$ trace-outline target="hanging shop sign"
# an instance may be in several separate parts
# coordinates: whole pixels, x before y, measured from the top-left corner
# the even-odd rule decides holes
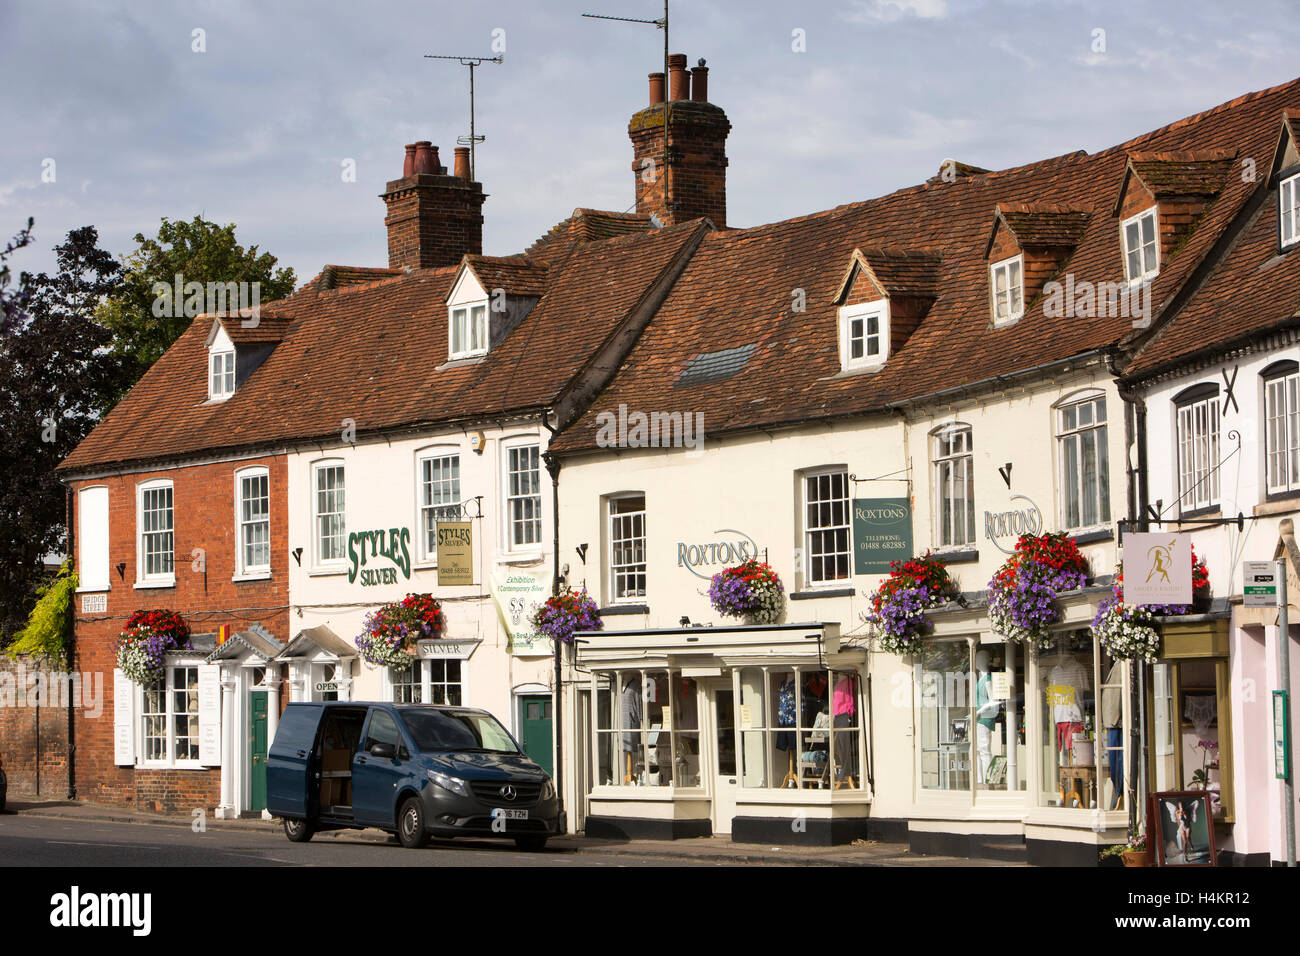
[[[1276,563],[1268,561],[1243,561],[1243,606],[1248,607],[1276,607],[1278,603],[1278,573]]]
[[[716,571],[758,558],[760,554],[758,547],[751,537],[737,529],[715,529],[713,539],[677,541],[677,567],[684,567],[694,575],[709,581]]]
[[[348,581],[353,583],[360,579],[360,583],[364,586],[398,583],[398,573],[404,578],[409,579],[411,566],[409,547],[411,534],[409,527],[393,528],[349,533],[347,548],[349,562]],[[367,563],[378,563],[382,561],[390,562],[393,566],[367,567]]]
[[[1012,495],[1009,500],[1010,509],[999,512],[984,511],[984,537],[1003,553],[1012,554],[1019,537],[1024,534],[1037,535],[1041,533],[1044,527],[1042,512],[1032,500],[1023,495]]]
[[[909,560],[913,555],[912,520],[910,501],[906,498],[853,499],[853,536],[856,574],[889,573],[891,562]]]
[[[417,656],[421,659],[468,659],[481,640],[430,639],[417,641]]]
[[[474,585],[472,549],[472,522],[439,522],[436,526],[437,580],[439,586]]]
[[[314,690],[317,692],[337,692],[339,689],[339,682],[336,680],[320,681],[314,683]]]
[[[548,655],[552,653],[552,644],[549,638],[535,630],[532,620],[537,609],[551,594],[551,583],[524,571],[496,571],[491,577],[491,592],[502,622],[509,637],[509,653],[519,656]]]
[[[1130,604],[1182,605],[1191,604],[1193,599],[1191,541],[1189,536],[1171,533],[1131,533],[1124,535],[1122,568],[1124,581],[1124,600]]]

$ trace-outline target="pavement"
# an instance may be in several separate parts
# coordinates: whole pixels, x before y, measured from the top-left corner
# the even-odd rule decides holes
[[[647,864],[675,860],[691,864],[903,867],[977,867],[1017,865],[998,861],[911,854],[905,844],[861,841],[839,846],[778,846],[734,843],[727,837],[690,838],[672,841],[642,840],[598,840],[575,835],[553,837],[546,846],[550,853],[568,853],[586,856],[644,857]],[[74,801],[8,800],[8,813],[24,817],[80,821],[88,825],[108,823],[141,824],[192,829],[193,818],[187,814],[167,814]],[[232,831],[279,832],[281,823],[253,817],[225,820],[209,817],[204,821],[208,832]],[[313,839],[385,844],[396,839],[377,829],[326,831]]]

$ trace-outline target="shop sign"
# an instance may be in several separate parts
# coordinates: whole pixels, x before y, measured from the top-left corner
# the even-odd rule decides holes
[[[433,639],[417,641],[417,654],[420,659],[468,659],[480,641],[476,640],[459,640]]]
[[[355,583],[359,577],[363,586],[397,584],[399,571],[404,578],[409,579],[411,564],[409,551],[410,529],[402,527],[349,533],[347,549],[349,562],[348,583]],[[365,567],[369,561],[380,559],[390,561],[395,567]]]
[[[531,574],[519,571],[498,571],[491,576],[491,592],[500,617],[509,637],[509,652],[514,655],[546,656],[552,653],[552,641],[534,629],[532,619],[539,605],[543,604],[551,594],[550,580],[542,580]]]
[[[1012,495],[1009,500],[1010,509],[999,512],[984,511],[984,537],[1003,553],[1011,554],[1019,537],[1025,534],[1036,535],[1041,534],[1044,525],[1042,512],[1032,500],[1023,495]]]
[[[1010,699],[1010,674],[1004,670],[997,672],[991,672],[991,677],[989,689],[989,698],[993,700],[1000,700],[1004,701]]]
[[[759,549],[751,537],[737,529],[715,529],[713,535],[727,535],[711,541],[677,541],[677,567],[684,567],[694,575],[705,580],[711,580],[713,573],[726,567],[731,567],[759,557]]]
[[[319,681],[314,683],[314,690],[317,692],[337,692],[339,689],[339,682],[335,680],[329,681]]]
[[[1243,605],[1247,607],[1276,607],[1278,603],[1277,565],[1273,562],[1265,561],[1243,561]]]
[[[1160,605],[1190,605],[1193,599],[1191,541],[1189,536],[1170,533],[1132,533],[1124,535],[1122,567],[1125,603],[1133,605],[1153,604]]]
[[[440,586],[474,585],[472,550],[472,522],[439,522],[436,526],[437,581]]]
[[[891,562],[909,560],[913,554],[912,521],[910,502],[907,498],[853,499],[853,534],[856,574],[889,573]]]

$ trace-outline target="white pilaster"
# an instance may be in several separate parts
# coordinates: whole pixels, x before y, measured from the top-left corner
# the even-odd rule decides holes
[[[218,819],[233,819],[236,815],[234,796],[234,780],[236,760],[234,743],[235,737],[234,729],[237,718],[235,703],[236,680],[231,671],[223,666],[221,681],[222,700],[221,715],[221,763],[220,804],[215,814]]]

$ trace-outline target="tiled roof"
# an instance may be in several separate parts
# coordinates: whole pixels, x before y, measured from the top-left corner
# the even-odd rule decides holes
[[[1213,196],[1219,192],[1236,156],[1234,150],[1187,150],[1183,151],[1137,151],[1129,153],[1129,166],[1157,199],[1191,196]]]
[[[1025,315],[1012,325],[992,329],[985,248],[995,207],[1064,205],[1073,210],[1093,210],[1066,265],[1076,280],[1122,282],[1125,277],[1116,219],[1109,214],[1133,153],[1166,171],[1166,159],[1147,160],[1143,154],[1176,154],[1178,189],[1209,182],[1219,190],[1184,241],[1164,261],[1151,289],[1156,316],[1194,273],[1256,186],[1228,173],[1223,156],[1272,156],[1281,109],[1300,109],[1300,80],[1244,96],[1093,155],[1075,153],[1012,169],[927,184],[804,217],[751,228],[708,234],[623,366],[586,414],[549,446],[560,454],[594,449],[598,414],[623,404],[645,411],[701,412],[710,433],[888,409],[891,405],[1123,344],[1136,334],[1132,316],[1054,317],[1045,313],[1041,296],[1026,304]],[[880,246],[935,250],[942,255],[938,298],[905,344],[877,372],[841,375],[835,300],[853,251]],[[689,357],[755,343],[764,343],[739,372],[724,381],[685,388],[673,387]],[[795,308],[795,289],[804,290],[803,309]]]
[[[566,257],[548,272],[544,295],[517,327],[479,363],[435,371],[448,357],[447,295],[458,267],[418,270],[344,288],[321,290],[316,281],[266,309],[290,323],[282,341],[229,400],[208,402],[205,343],[212,319],[196,319],[130,392],[59,467],[66,470],[255,447],[276,447],[299,440],[338,440],[347,418],[353,420],[358,435],[401,427],[484,417],[538,408],[553,402],[591,359],[704,226],[698,222],[571,247]]]
[[[546,262],[521,256],[503,257],[492,257],[480,255],[467,255],[464,260],[486,290],[504,289],[508,295],[540,297],[544,292],[548,266]]]
[[[246,343],[265,343],[282,341],[292,321],[287,315],[278,315],[263,307],[256,317],[250,316],[242,317],[238,315],[199,316],[210,324],[214,319],[221,324],[227,335],[236,346]]]
[[[1039,203],[1035,204],[1008,202],[997,205],[996,215],[1012,233],[1021,247],[1036,246],[1059,248],[1069,248],[1077,245],[1084,235],[1091,215],[1089,211],[1070,207],[1056,203]]]
[[[648,232],[654,228],[649,215],[636,213],[617,212],[580,208],[575,209],[571,216],[553,226],[547,233],[524,251],[529,256],[551,257],[564,250],[575,241],[592,241],[640,232]]]
[[[935,250],[872,246],[864,249],[854,249],[853,262],[865,265],[876,285],[892,296],[913,296],[933,298],[938,295],[942,264],[942,255]],[[836,299],[840,298],[846,290],[854,271],[851,266]]]

